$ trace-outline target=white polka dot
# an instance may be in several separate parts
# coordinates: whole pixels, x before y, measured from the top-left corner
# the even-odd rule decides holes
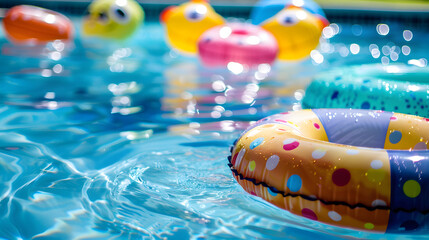
[[[266,165],[266,169],[268,170],[272,170],[276,168],[278,164],[280,159],[279,156],[275,155],[270,156],[267,160]]]
[[[354,149],[349,149],[345,152],[347,152],[347,154],[351,155],[355,155],[359,153],[359,151]]]
[[[297,140],[293,138],[289,138],[285,140],[284,139],[283,144],[288,145],[286,144],[290,144],[297,141]]]
[[[255,130],[250,130],[252,131],[248,132],[247,137],[252,137],[259,133],[261,131],[258,129],[253,129]]]
[[[312,152],[312,157],[315,159],[319,159],[323,157],[326,153],[326,150],[322,149],[317,149]]]
[[[245,153],[245,148],[241,149],[238,155],[235,163],[235,167],[238,167],[239,166],[242,159]]]
[[[373,201],[371,205],[374,207],[381,206],[387,206],[386,202],[382,200],[378,199],[377,199]]]
[[[340,221],[342,218],[342,216],[336,212],[334,211],[330,211],[329,210],[328,215],[333,221]]]
[[[383,162],[380,160],[374,160],[370,163],[372,164],[370,164],[373,169],[379,169],[383,166]]]

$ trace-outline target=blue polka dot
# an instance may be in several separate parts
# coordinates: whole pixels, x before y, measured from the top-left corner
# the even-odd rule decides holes
[[[411,231],[416,229],[420,226],[419,225],[416,221],[412,220],[407,220],[409,221],[406,221],[399,226],[406,231]]]
[[[290,190],[292,192],[296,192],[300,190],[302,185],[302,181],[299,175],[291,175],[287,181],[287,186]]]
[[[370,107],[370,103],[368,102],[363,102],[361,106],[361,109],[369,109]]]
[[[392,144],[396,144],[397,143],[401,140],[402,136],[402,133],[399,131],[396,131],[392,132],[389,136],[389,140]]]
[[[338,93],[338,91],[334,91],[331,97],[331,100],[338,98],[339,91]]]
[[[260,138],[258,138],[253,141],[252,142],[249,147],[251,149],[253,149],[260,145],[264,140],[264,138],[262,137]]]
[[[278,194],[272,190],[270,189],[273,188],[275,191],[276,189],[272,187],[269,187],[267,189],[270,195],[275,196]]]

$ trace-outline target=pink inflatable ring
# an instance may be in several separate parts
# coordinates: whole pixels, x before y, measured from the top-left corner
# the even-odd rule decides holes
[[[200,38],[198,44],[199,55],[203,63],[208,66],[226,66],[230,62],[237,62],[244,65],[253,66],[265,63],[271,64],[276,59],[278,51],[278,45],[276,40],[272,34],[258,26],[244,23],[228,23],[228,24],[212,28],[206,31]]]

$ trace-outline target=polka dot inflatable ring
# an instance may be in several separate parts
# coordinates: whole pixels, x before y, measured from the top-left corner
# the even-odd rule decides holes
[[[308,87],[302,102],[303,108],[352,108],[384,110],[429,117],[429,67],[420,67],[401,64],[396,64],[385,66],[377,64],[364,65],[340,68],[320,74],[312,82]]]
[[[234,177],[247,192],[260,197],[279,207],[301,216],[328,224],[354,229],[393,233],[406,232],[427,232],[429,225],[429,155],[428,147],[429,137],[429,119],[410,115],[380,111],[341,109],[317,109],[283,113],[270,116],[257,122],[246,130],[237,140],[231,150],[231,155],[228,159]]]

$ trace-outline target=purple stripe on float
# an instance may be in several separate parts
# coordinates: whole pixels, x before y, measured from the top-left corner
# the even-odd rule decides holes
[[[341,144],[374,148],[383,148],[388,128],[390,121],[390,117],[394,114],[390,112],[379,112],[366,110],[348,109],[313,109],[312,111],[316,114],[324,127],[328,138],[330,142]]]

